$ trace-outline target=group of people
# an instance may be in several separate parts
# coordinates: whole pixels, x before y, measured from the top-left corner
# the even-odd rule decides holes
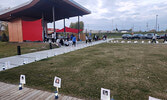
[[[73,45],[71,46],[76,46],[76,40],[77,42],[76,36],[72,34],[70,37],[68,34],[66,38],[65,36],[63,37],[59,36],[58,40],[57,38],[55,43],[60,47],[63,46],[68,46]],[[53,42],[53,41],[52,40],[52,42]]]
[[[107,38],[107,36],[105,35],[102,36],[102,39],[100,39],[100,37],[98,35],[94,34],[93,37],[93,41],[104,40],[108,39]],[[91,43],[92,41],[92,37],[90,33],[88,37],[88,35],[86,35],[86,43],[89,43],[87,42]]]
[[[73,45],[71,46],[76,46],[77,39],[75,35],[73,34],[69,35],[69,34],[63,36],[59,35],[57,37],[57,34],[52,34],[51,38],[49,39],[50,38],[46,38],[47,40],[46,41],[54,43],[56,43],[56,45],[60,47],[63,46],[68,46]],[[94,34],[93,36],[92,35],[90,32],[89,34],[85,36],[86,44],[89,43],[91,43],[92,41],[92,37],[93,37],[93,40],[94,41],[102,40],[106,40],[107,38],[106,34],[105,36],[104,34],[101,39],[100,39],[98,35]]]
[[[157,43],[157,35],[155,33],[152,38],[152,42],[150,43]],[[164,39],[163,43],[167,42],[167,34],[164,35]]]
[[[89,41],[90,44],[92,41],[92,37],[89,35],[90,36],[86,35],[85,39],[86,37],[86,45]]]

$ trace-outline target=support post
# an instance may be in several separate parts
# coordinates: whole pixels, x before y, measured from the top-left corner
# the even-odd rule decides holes
[[[66,25],[65,25],[65,19],[64,19],[64,36],[66,35]],[[65,37],[64,38],[65,38]]]
[[[65,22],[65,18],[64,21],[64,34],[66,31],[65,26],[66,28]]]
[[[51,50],[52,48],[52,43],[49,43],[49,46]]]
[[[17,46],[17,54],[20,55],[21,55],[21,47],[19,46]]]
[[[78,15],[78,39],[80,42],[80,17]]]
[[[56,28],[55,30],[55,8],[54,5],[52,9],[53,13],[53,21],[54,33],[55,35],[56,30],[55,32]],[[56,34],[56,38],[57,40],[57,36]]]
[[[42,26],[43,30],[42,34],[43,32],[42,36],[44,43],[45,41],[45,29],[44,18],[44,14],[42,12]]]

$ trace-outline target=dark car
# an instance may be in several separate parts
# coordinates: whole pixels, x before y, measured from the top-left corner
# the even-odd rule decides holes
[[[159,39],[164,39],[165,38],[165,34],[162,34],[162,36],[161,34]]]
[[[123,34],[122,37],[124,39],[131,39],[132,37],[132,35],[128,34]]]
[[[134,34],[132,37],[132,39],[142,39],[143,38],[143,34]]]

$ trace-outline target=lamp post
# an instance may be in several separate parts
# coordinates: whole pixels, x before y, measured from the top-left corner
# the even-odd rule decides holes
[[[156,15],[156,33],[157,31],[157,25],[158,19],[158,15]]]

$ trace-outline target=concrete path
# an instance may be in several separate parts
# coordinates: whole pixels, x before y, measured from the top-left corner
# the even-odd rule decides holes
[[[27,88],[25,87],[21,90],[18,89],[20,88],[16,85],[7,84],[2,82],[0,82],[0,100],[55,100],[54,93],[52,93],[44,91],[33,89]],[[59,94],[59,99],[57,100],[81,100],[83,99],[79,99],[74,97],[66,96]]]
[[[63,47],[50,50],[42,51],[31,53],[25,54],[18,56],[14,56],[0,59],[0,71],[3,71],[3,68],[5,68],[5,70],[20,66],[22,66],[22,65],[31,63],[37,61],[51,57],[58,55],[59,55],[70,52],[80,49],[84,48],[98,44],[106,42],[107,41],[104,41],[100,40],[102,41],[93,42],[90,44],[80,43],[76,45],[78,46],[74,47],[71,46],[67,47]]]

